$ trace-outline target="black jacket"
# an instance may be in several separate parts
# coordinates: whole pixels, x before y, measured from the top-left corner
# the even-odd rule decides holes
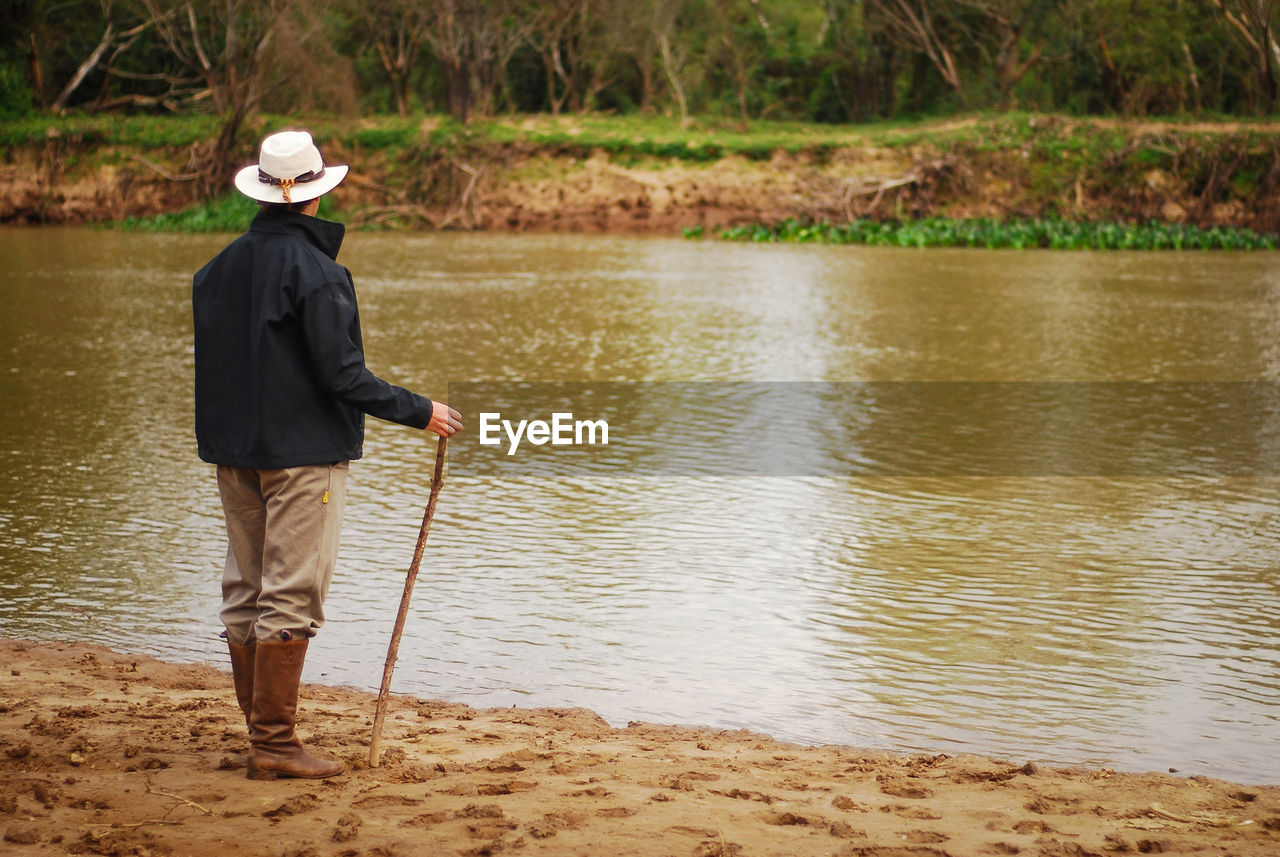
[[[193,302],[195,349],[195,421],[199,456],[210,463],[258,469],[329,463],[362,457],[364,414],[421,429],[431,420],[431,401],[381,379],[366,369],[354,285],[349,271],[335,261],[346,229],[339,224],[292,212],[267,209],[256,216],[248,230],[194,275]]]

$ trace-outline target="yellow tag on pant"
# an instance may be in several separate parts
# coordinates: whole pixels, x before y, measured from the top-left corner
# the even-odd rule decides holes
[[[329,500],[329,492],[330,491],[326,490],[323,495],[322,500],[322,504],[327,504]]]

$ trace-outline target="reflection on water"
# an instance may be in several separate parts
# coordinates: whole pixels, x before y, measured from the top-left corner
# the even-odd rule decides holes
[[[644,720],[753,728],[804,741],[1207,773],[1250,782],[1280,782],[1279,479],[1271,475],[1221,477],[1013,475],[753,476],[650,473],[594,479],[568,471],[556,478],[517,473],[494,478],[452,471],[439,506],[396,673],[396,690],[486,705],[586,705],[616,723]],[[341,257],[356,272],[370,362],[383,375],[434,395],[461,381],[1026,381],[1280,381],[1280,267],[1272,254],[1111,254],[762,247],[630,238],[352,235]],[[52,229],[0,231],[0,487],[0,633],[90,640],[175,658],[223,662],[215,613],[223,534],[211,469],[196,459],[191,429],[189,275],[227,240]],[[413,431],[371,422],[364,460],[353,468],[343,555],[307,677],[374,688],[427,492],[433,445]],[[637,410],[658,425],[677,418],[658,394]]]

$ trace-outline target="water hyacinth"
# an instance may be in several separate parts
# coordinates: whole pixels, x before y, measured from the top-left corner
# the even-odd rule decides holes
[[[239,194],[231,194],[198,204],[177,212],[131,217],[104,226],[128,231],[147,232],[204,233],[215,232],[240,232],[246,229],[258,211],[257,203]],[[343,217],[337,210],[333,200],[327,196],[321,198],[318,215],[323,218],[342,221]]]
[[[1190,225],[1149,222],[1140,224],[1118,223],[1089,223],[1040,219],[1001,222],[990,218],[958,219],[935,217],[916,221],[881,222],[863,219],[841,224],[803,222],[791,218],[772,226],[762,224],[727,228],[716,233],[721,239],[734,241],[847,244],[908,247],[973,247],[993,249],[1018,249],[1037,248],[1085,250],[1275,250],[1280,242],[1277,236],[1234,227],[1214,227],[1206,229]],[[702,237],[701,229],[685,230],[688,238]]]

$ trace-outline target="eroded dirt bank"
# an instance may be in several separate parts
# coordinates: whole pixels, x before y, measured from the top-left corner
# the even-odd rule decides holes
[[[839,222],[853,218],[988,217],[1179,223],[1244,227],[1263,232],[1280,232],[1280,129],[1270,124],[1172,124],[1041,117],[969,121],[912,127],[899,138],[871,134],[837,146],[817,143],[811,148],[680,158],[589,145],[477,142],[454,146],[429,141],[374,150],[337,137],[320,140],[328,159],[353,164],[351,177],[338,192],[340,205],[355,224],[384,224],[423,228],[674,233],[685,227],[773,223],[789,217]],[[46,138],[8,149],[0,160],[0,223],[81,223],[178,210],[196,201],[192,147],[125,146],[51,130]]]
[[[902,756],[845,748],[796,746],[749,733],[703,731],[647,724],[615,730],[585,710],[472,709],[462,705],[403,697],[393,699],[384,733],[385,763],[375,770],[366,765],[373,695],[317,685],[304,688],[299,730],[314,746],[347,762],[348,773],[330,781],[251,782],[243,776],[245,732],[226,674],[210,666],[176,665],[87,645],[0,640],[6,668],[0,676],[0,826],[5,854],[189,855],[390,857],[394,855],[768,855],[861,855],[871,857],[966,857],[970,855],[1099,855],[1149,853],[1270,857],[1280,852],[1280,787],[1243,786],[1208,778],[1045,767],[966,756]]]

